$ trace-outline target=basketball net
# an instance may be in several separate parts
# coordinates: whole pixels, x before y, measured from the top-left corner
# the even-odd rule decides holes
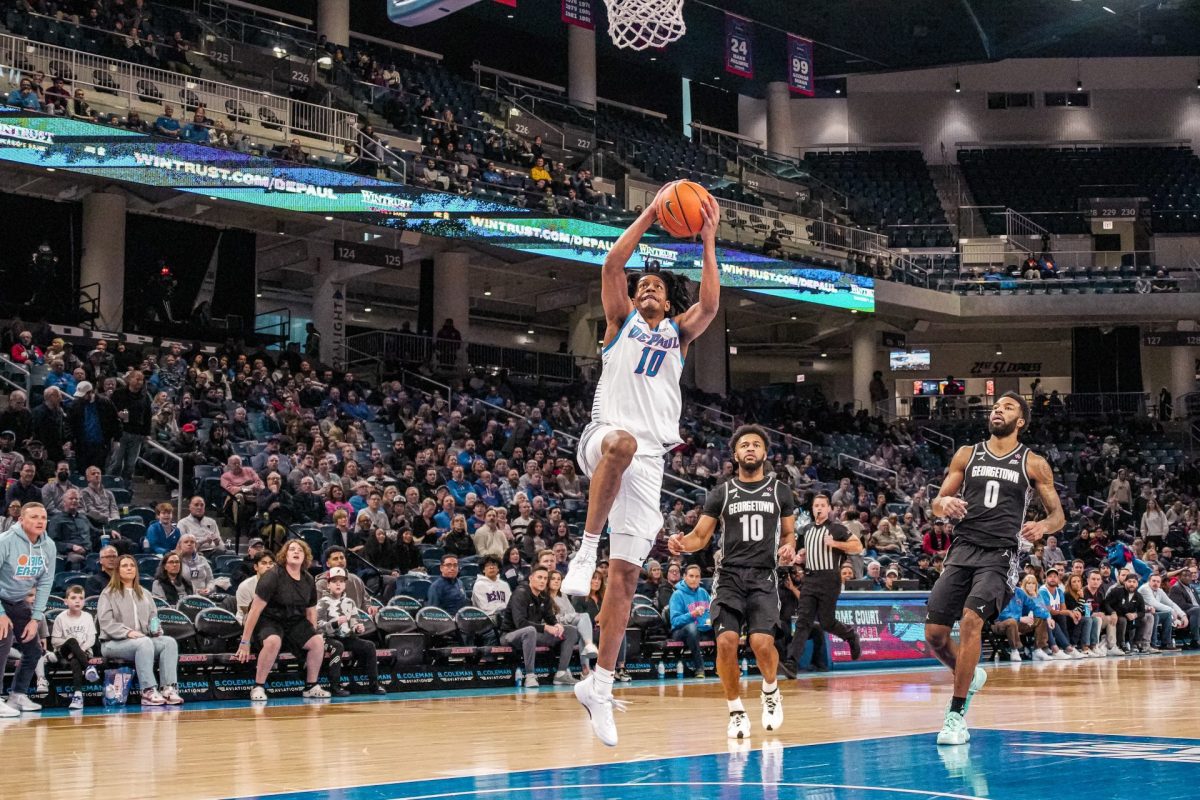
[[[682,13],[684,0],[605,0],[608,15],[610,36],[616,47],[637,50],[664,47],[682,37],[687,32]]]

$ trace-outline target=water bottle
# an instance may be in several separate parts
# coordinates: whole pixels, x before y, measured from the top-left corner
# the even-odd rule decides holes
[[[748,675],[749,671],[748,659],[744,657],[741,662],[741,671],[742,675]]]
[[[522,667],[518,666],[515,671],[515,683],[518,688],[522,686],[524,682],[524,672]]]
[[[682,679],[684,676],[684,665],[682,660],[677,660],[676,673],[677,678]]]
[[[657,675],[659,679],[665,679],[665,667],[663,662],[661,658],[657,665]]]
[[[106,532],[101,535],[99,540],[101,549],[105,548],[109,545],[111,538],[107,532]]]

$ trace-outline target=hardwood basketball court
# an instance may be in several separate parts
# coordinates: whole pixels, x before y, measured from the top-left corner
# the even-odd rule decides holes
[[[757,678],[742,685],[754,730],[749,744],[729,743],[725,734],[727,714],[718,683],[668,679],[636,683],[617,692],[630,708],[617,716],[621,744],[612,750],[599,744],[569,689],[506,690],[322,701],[282,700],[257,708],[244,702],[198,703],[181,709],[50,711],[1,722],[0,745],[7,778],[2,796],[8,800],[51,797],[236,798],[286,793],[299,798],[479,797],[494,800],[522,797],[646,798],[659,797],[810,797],[828,800],[939,797],[1117,797],[1194,798],[1200,758],[1200,721],[1195,712],[1200,660],[1187,655],[994,665],[968,716],[973,741],[961,749],[935,746],[949,692],[950,673],[943,670],[833,672],[782,682],[786,717],[782,731],[764,736],[758,720]]]

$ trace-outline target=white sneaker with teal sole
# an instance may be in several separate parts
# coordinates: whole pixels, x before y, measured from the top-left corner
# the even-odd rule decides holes
[[[943,727],[939,733],[937,739],[937,745],[964,745],[969,741],[970,735],[962,714],[946,710]]]
[[[987,681],[987,671],[980,667],[976,667],[972,681],[968,689],[964,704],[963,713],[964,717],[969,708],[975,694],[979,692],[985,685]]]

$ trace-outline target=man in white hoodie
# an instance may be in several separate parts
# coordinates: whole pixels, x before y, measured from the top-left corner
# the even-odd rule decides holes
[[[472,605],[481,610],[491,618],[494,623],[498,624],[500,614],[508,604],[511,596],[511,589],[508,583],[500,577],[500,562],[495,556],[487,555],[481,560],[481,573],[476,579],[472,589]]]

